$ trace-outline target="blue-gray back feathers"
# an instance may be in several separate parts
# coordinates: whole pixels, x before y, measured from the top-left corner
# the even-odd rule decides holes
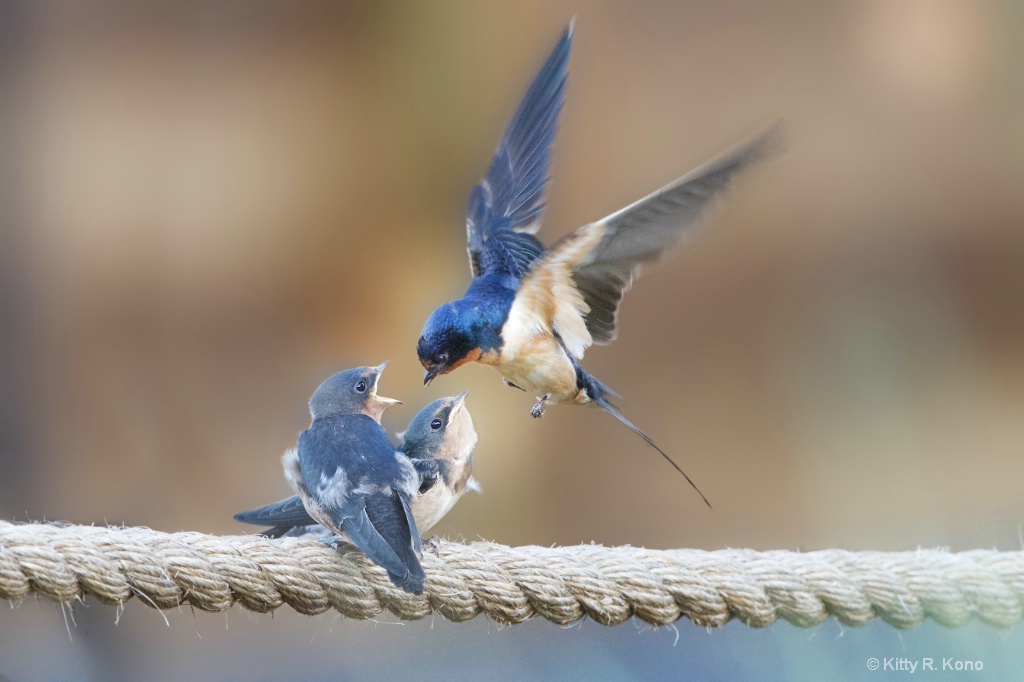
[[[342,533],[374,562],[384,568],[394,584],[409,592],[420,593],[423,589],[424,573],[416,554],[420,551],[420,537],[409,507],[410,499],[418,487],[418,478],[409,460],[395,450],[380,424],[364,414],[334,415],[314,420],[310,427],[301,433],[298,442],[298,453],[304,490],[299,491],[305,498],[305,506],[316,520],[338,533]]]

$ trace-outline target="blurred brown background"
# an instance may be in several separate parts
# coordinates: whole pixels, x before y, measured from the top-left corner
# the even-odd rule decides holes
[[[306,400],[320,380],[337,369],[391,359],[380,391],[407,401],[384,421],[397,431],[430,399],[466,390],[480,436],[476,473],[486,492],[466,497],[436,530],[443,535],[516,544],[627,543],[657,547],[851,548],[1020,547],[1024,436],[1024,11],[1018,3],[927,2],[700,2],[363,3],[6,3],[0,13],[4,200],[0,212],[0,517],[137,524],[168,531],[247,532],[230,514],[285,496],[278,457],[307,423]],[[644,274],[623,302],[620,340],[588,353],[586,367],[624,395],[623,410],[680,462],[715,504],[713,513],[643,441],[597,410],[553,407],[542,422],[528,417],[532,398],[506,388],[489,367],[469,366],[423,389],[414,344],[429,310],[462,292],[469,282],[464,246],[464,204],[518,98],[565,23],[577,14],[577,36],[543,236],[547,241],[636,199],[784,116],[792,136],[789,154],[742,176],[699,241]]]

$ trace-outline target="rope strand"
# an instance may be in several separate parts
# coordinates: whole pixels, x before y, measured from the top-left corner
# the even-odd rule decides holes
[[[424,596],[410,595],[392,586],[384,572],[356,550],[343,545],[339,551],[301,537],[271,540],[257,536],[213,536],[190,532],[168,534],[141,527],[118,528],[37,523],[19,524],[0,521],[0,597],[17,603],[35,592],[65,604],[91,595],[104,604],[120,605],[135,595],[154,608],[169,609],[186,603],[204,611],[221,612],[235,604],[263,614],[286,604],[302,614],[318,614],[332,608],[349,618],[370,619],[386,610],[403,620],[421,619],[436,612],[453,621],[462,622],[481,614],[501,624],[516,624],[537,616],[565,626],[587,617],[603,625],[619,625],[634,616],[657,627],[685,618],[701,626],[718,627],[735,618],[752,627],[763,627],[782,619],[800,627],[814,627],[831,616],[848,626],[865,625],[878,617],[896,628],[911,628],[930,618],[953,628],[976,618],[994,627],[1011,627],[1024,615],[1024,552],[975,551],[853,552],[838,550],[807,552],[735,550],[658,550],[590,545],[551,548],[528,546],[515,548],[484,542],[465,544],[434,540],[424,552],[423,563],[427,576]]]

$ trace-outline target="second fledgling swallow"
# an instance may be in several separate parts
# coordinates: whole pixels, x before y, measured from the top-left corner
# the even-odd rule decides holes
[[[696,488],[692,481],[646,434],[630,422],[607,397],[615,394],[579,365],[588,346],[608,343],[616,339],[618,304],[642,265],[656,260],[667,249],[695,230],[706,208],[737,172],[773,149],[779,136],[776,128],[680,178],[647,197],[599,221],[581,227],[546,249],[536,237],[545,207],[552,145],[564,99],[573,32],[570,25],[530,85],[501,137],[487,173],[470,194],[467,213],[467,242],[473,280],[462,298],[437,307],[426,322],[416,349],[425,371],[424,384],[473,360],[496,368],[506,383],[537,396],[531,415],[542,417],[546,403],[589,404],[604,408],[660,452]]]
[[[456,396],[435,400],[420,411],[400,437],[402,442],[398,450],[410,459],[420,478],[420,486],[410,505],[417,527],[421,534],[425,533],[447,514],[465,491],[478,487],[472,476],[473,452],[478,439],[469,410],[465,406],[466,391]],[[267,537],[325,535],[324,531],[308,513],[298,495],[261,508],[235,515],[236,520],[248,523],[274,526],[261,533]]]
[[[422,481],[420,493],[413,499],[412,510],[421,532],[425,533],[444,517],[467,490],[479,488],[472,476],[473,452],[478,439],[469,410],[465,406],[466,391],[457,396],[439,399],[431,403],[418,413],[402,436],[401,451],[412,460],[421,472]],[[437,468],[436,480],[431,484],[427,471],[426,462],[433,462]]]
[[[363,367],[340,372],[328,378],[317,388],[309,402],[311,425],[299,435],[296,448],[285,453],[283,460],[286,478],[298,495],[309,517],[350,542],[386,571],[393,584],[410,593],[422,594],[425,575],[418,557],[421,553],[421,539],[409,504],[420,488],[420,476],[410,460],[393,447],[379,421],[384,409],[401,401],[377,396],[376,387],[385,363],[377,367]]]

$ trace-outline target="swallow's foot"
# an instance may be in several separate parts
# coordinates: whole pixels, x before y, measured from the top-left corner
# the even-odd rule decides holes
[[[525,389],[522,388],[513,383],[507,379],[503,377],[502,380],[504,384],[508,387],[520,390],[525,392]]]
[[[442,541],[439,536],[435,535],[423,540],[422,543],[423,550],[432,552],[434,555],[439,557]]]
[[[543,417],[545,410],[545,399],[540,399],[533,407],[531,410],[531,415],[535,418],[539,418]]]
[[[330,547],[335,550],[338,550],[339,546],[342,541],[342,537],[336,534],[332,534],[319,540],[320,543]]]

